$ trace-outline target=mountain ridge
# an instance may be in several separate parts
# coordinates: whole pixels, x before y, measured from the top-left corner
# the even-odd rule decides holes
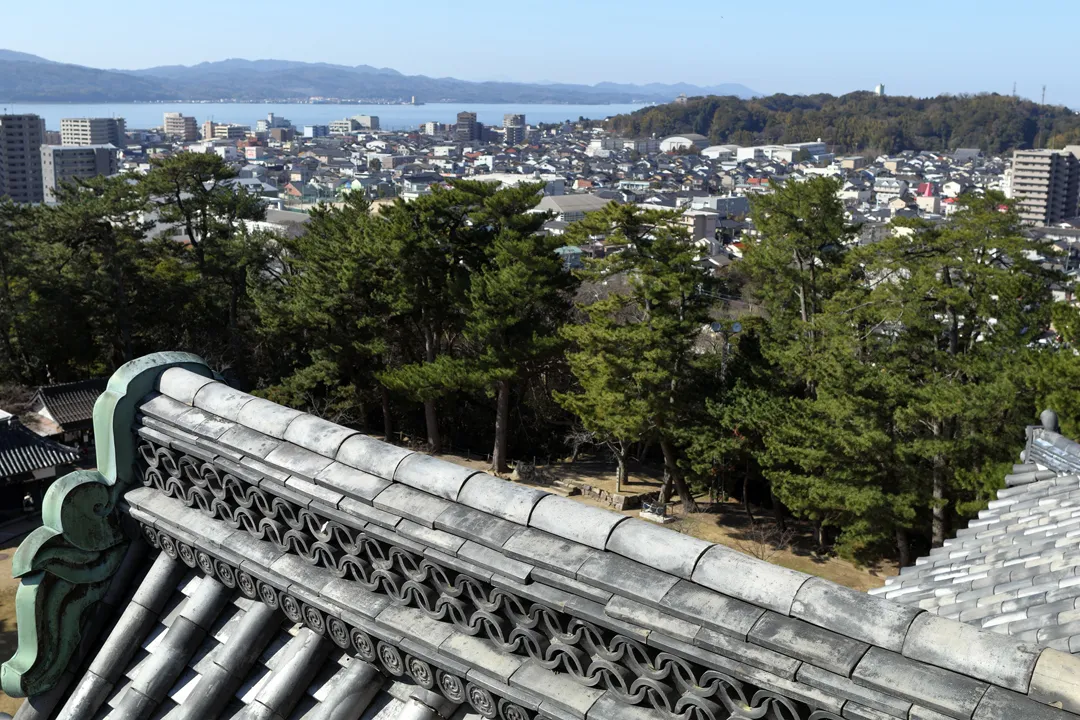
[[[533,103],[568,103],[591,104],[670,101],[678,94],[731,94],[741,97],[760,96],[756,91],[736,83],[703,88],[685,83],[639,85],[611,83],[588,85],[564,83],[481,82],[403,74],[394,69],[360,65],[354,66],[275,59],[250,60],[235,58],[192,65],[168,65],[132,70],[100,69],[79,65],[59,63],[37,56],[10,50],[0,50],[0,102],[79,102],[212,101],[220,100],[253,101],[325,98],[395,102],[415,98],[420,102]]]

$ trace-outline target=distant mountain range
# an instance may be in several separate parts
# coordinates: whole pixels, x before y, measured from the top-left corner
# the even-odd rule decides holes
[[[0,49],[0,102],[136,102],[143,101],[294,100],[314,98],[389,101],[407,100],[414,96],[421,102],[532,103],[596,103],[667,102],[679,95],[733,95],[744,99],[761,95],[741,84],[724,84],[708,87],[681,84],[630,85],[604,82],[596,85],[475,82],[456,79],[405,75],[395,70],[364,65],[352,66],[280,60],[231,59],[188,66],[174,65],[135,70],[108,70],[58,63],[32,54]]]

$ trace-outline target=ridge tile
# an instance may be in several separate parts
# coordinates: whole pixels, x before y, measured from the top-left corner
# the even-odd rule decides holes
[[[698,561],[713,544],[639,519],[629,519],[618,524],[611,532],[606,549],[655,569],[689,580]]]
[[[329,488],[344,495],[364,502],[370,505],[375,497],[389,486],[391,482],[339,462],[334,461],[324,468],[313,478],[316,484]]]
[[[706,551],[698,562],[692,578],[694,582],[722,593],[777,612],[783,615],[790,615],[793,602],[799,590],[811,576],[792,570],[761,561],[726,547],[715,545]]]
[[[246,403],[239,411],[237,421],[241,424],[264,434],[282,440],[289,425],[292,421],[304,414],[300,411],[282,406],[262,398],[256,397]]]
[[[234,422],[238,421],[240,411],[254,396],[235,389],[222,382],[211,382],[201,387],[193,399],[193,405],[205,411]]]
[[[654,632],[659,631],[684,642],[692,645],[696,636],[702,627],[659,611],[652,607],[615,594],[605,606],[605,612],[611,617],[643,627],[651,628]]]
[[[632,560],[611,553],[597,553],[581,566],[576,575],[577,580],[598,586],[614,593],[642,600],[651,605],[656,606],[679,579]]]
[[[456,503],[449,506],[435,521],[435,527],[468,539],[500,552],[508,540],[523,529],[521,526],[497,516]]]
[[[532,528],[526,528],[516,534],[507,541],[502,549],[511,557],[547,569],[574,579],[578,570],[592,557],[597,554],[596,551],[581,544]]]
[[[450,506],[449,502],[443,499],[398,483],[394,483],[385,489],[374,498],[372,504],[377,508],[409,519],[433,529],[435,520]]]
[[[1015,693],[996,687],[990,687],[987,691],[976,709],[972,720],[1067,720],[1074,717],[1071,713],[1035,701],[1023,695]]]
[[[533,509],[529,522],[529,526],[601,551],[605,550],[609,538],[613,529],[628,518],[619,514],[586,505],[560,496],[551,495],[541,499]]]
[[[286,429],[283,439],[287,441],[328,458],[333,459],[346,439],[354,435],[359,435],[358,431],[339,425],[310,414],[303,414],[293,420]]]
[[[456,503],[460,489],[470,477],[476,475],[478,471],[460,466],[423,453],[414,453],[400,461],[393,475],[393,481],[400,483]]]
[[[921,610],[868,595],[819,578],[811,578],[799,590],[792,605],[791,616],[851,638],[896,652],[902,652],[905,637],[913,621],[921,614]]]
[[[485,473],[478,473],[469,478],[462,487],[457,498],[457,502],[477,510],[523,526],[528,526],[530,517],[534,508],[538,502],[550,494],[541,490],[529,488],[509,482]]]
[[[185,405],[191,406],[198,392],[205,386],[214,382],[214,378],[198,374],[181,367],[170,367],[159,376],[155,384],[157,391]]]
[[[304,448],[288,443],[284,443],[272,451],[265,457],[264,462],[280,469],[292,475],[297,475],[310,479],[314,478],[332,462],[330,459]]]
[[[913,622],[903,646],[904,657],[960,672],[966,675],[1026,694],[1040,653],[1038,647],[1023,644],[1016,639],[925,613]]]
[[[350,437],[343,442],[334,457],[336,461],[363,471],[386,480],[392,480],[397,467],[404,458],[414,454],[413,451],[380,441],[365,435],[359,434]]]

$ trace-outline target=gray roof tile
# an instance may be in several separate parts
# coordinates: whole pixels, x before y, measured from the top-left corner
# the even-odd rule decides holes
[[[804,583],[797,593],[791,609],[792,616],[849,637],[896,652],[901,652],[909,627],[921,611],[876,598],[868,599],[865,594],[816,578],[811,578]]]
[[[469,478],[462,487],[457,498],[457,502],[471,508],[503,519],[518,525],[528,525],[534,507],[542,498],[546,497],[548,493],[535,489],[509,483],[485,473],[478,473]]]
[[[240,411],[254,396],[244,393],[218,381],[204,384],[194,397],[192,404],[196,407],[231,421],[238,421]]]
[[[393,474],[393,480],[438,497],[451,501],[456,501],[460,490],[468,479],[478,472],[428,455],[415,453],[402,459]]]
[[[723,634],[745,641],[751,629],[766,611],[762,608],[721,594],[682,579],[674,585],[660,601],[659,608],[690,622],[698,623]]]
[[[857,665],[851,679],[856,683],[882,692],[893,693],[909,700],[916,704],[941,712],[956,718],[970,718],[989,684],[947,670],[930,666],[905,658],[901,655],[877,648],[870,648]]]
[[[851,720],[971,719],[974,713],[998,712],[982,693],[1021,687],[1028,672],[1033,699],[1071,703],[1080,682],[1067,664],[1025,646],[1019,638],[1041,639],[1065,650],[1080,642],[1080,575],[1080,480],[1035,482],[990,508],[971,528],[889,582],[884,591],[913,606],[867,596],[669,530],[382,443],[314,417],[252,399],[213,382],[195,391],[196,410],[158,394],[145,399],[146,439],[194,455],[329,524],[298,531],[336,539],[335,523],[416,555],[421,574],[430,564],[475,578],[518,598],[524,612],[538,604],[788,698]],[[507,654],[480,634],[476,637],[380,591],[374,593],[227,525],[146,487],[129,492],[130,513],[236,565],[315,609],[342,617],[375,637],[459,674],[552,720],[586,717],[608,697],[598,689],[587,710],[575,696],[560,704],[546,675],[515,685],[512,677],[531,678],[524,653]],[[200,676],[212,687],[214,647],[197,650],[168,697],[181,704]],[[970,619],[986,627],[981,631],[920,613],[917,606]],[[186,628],[183,604],[165,608],[164,624]],[[139,704],[139,693],[114,690],[115,703]],[[228,620],[223,617],[209,633],[228,638]],[[270,707],[253,703],[260,690],[254,685],[246,693],[249,708]],[[342,670],[323,669],[316,683],[323,684]],[[87,683],[86,697],[103,695],[103,688]],[[151,657],[159,638],[138,656]],[[316,706],[302,699],[302,712]]]
[[[355,435],[343,441],[334,459],[341,463],[358,469],[384,479],[391,480],[399,463],[413,453],[409,450],[385,443],[363,435]]]
[[[237,422],[261,433],[282,440],[289,425],[294,419],[303,415],[300,411],[285,407],[264,399],[256,397],[243,405],[238,414]]]
[[[355,435],[359,435],[358,431],[352,430],[330,422],[315,416],[307,414],[295,418],[287,427],[284,440],[331,459],[335,458],[342,444],[346,439]]]
[[[786,617],[767,611],[750,632],[748,638],[750,642],[807,662],[848,678],[855,666],[869,648],[867,644],[854,640],[793,618]]]
[[[159,376],[156,383],[156,388],[159,392],[172,398],[183,404],[191,406],[199,390],[207,384],[214,382],[214,378],[201,375],[180,367],[173,367],[168,369]]]
[[[755,560],[749,556],[722,546],[713,546],[701,557],[693,574],[693,581],[727,595],[788,615],[798,591],[810,577],[802,573]]]
[[[529,526],[598,550],[604,550],[613,529],[628,518],[623,516],[558,496],[550,495],[541,499],[534,508],[530,517]]]
[[[406,486],[398,484],[392,484],[375,497],[373,501],[374,506],[378,509],[411,519],[416,522],[433,528],[435,520],[451,505],[448,501]]]
[[[712,544],[685,534],[675,532],[646,521],[630,519],[617,525],[610,534],[606,549],[658,570],[686,579],[690,579],[698,560]]]

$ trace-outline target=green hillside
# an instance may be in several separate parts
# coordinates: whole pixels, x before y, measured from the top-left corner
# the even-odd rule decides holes
[[[908,97],[880,97],[865,91],[837,97],[825,94],[808,96],[776,95],[747,100],[715,96],[692,98],[686,103],[651,107],[613,118],[608,124],[612,130],[635,136],[662,136],[693,131],[709,137],[714,143],[748,145],[810,141],[820,138],[844,152],[873,152],[888,153],[906,150],[952,150],[963,147],[976,147],[995,154],[1018,148],[1058,147],[1071,142],[1080,142],[1080,116],[1066,107],[1042,105],[1026,100],[994,94],[967,96],[942,96],[924,99]]]

